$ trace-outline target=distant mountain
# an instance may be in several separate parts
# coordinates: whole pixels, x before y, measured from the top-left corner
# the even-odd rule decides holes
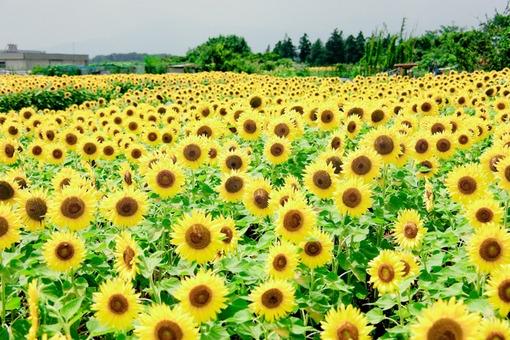
[[[151,54],[131,52],[132,53],[115,53],[107,55],[98,55],[91,59],[91,63],[114,62],[125,62],[144,61],[144,58],[149,55],[153,56],[166,57],[172,56],[169,54]]]

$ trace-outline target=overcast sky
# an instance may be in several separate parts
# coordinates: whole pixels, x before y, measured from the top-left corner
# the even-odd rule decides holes
[[[254,51],[263,51],[269,44],[273,45],[287,33],[297,43],[298,38],[306,31],[312,39],[321,38],[325,41],[334,28],[342,29],[346,35],[360,31],[369,34],[385,24],[391,32],[398,32],[403,16],[408,19],[408,32],[415,35],[447,25],[454,24],[463,27],[477,26],[485,17],[505,8],[507,0],[250,0],[140,0],[0,0],[0,50],[8,43],[16,43],[20,49],[36,49],[51,52],[69,52],[86,53],[91,56],[116,52],[138,52],[183,54],[190,48],[217,34],[237,34],[245,37]]]

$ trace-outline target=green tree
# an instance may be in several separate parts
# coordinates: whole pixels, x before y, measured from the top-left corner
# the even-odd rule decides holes
[[[221,35],[216,37],[210,38],[204,43],[191,50],[187,54],[187,60],[197,64],[202,70],[209,71],[232,71],[236,70],[236,66],[240,65],[240,60],[251,54],[251,50],[244,38],[234,35],[225,36]]]
[[[312,65],[316,66],[325,65],[326,61],[326,51],[324,46],[321,40],[317,39],[312,45],[311,48],[309,62]]]
[[[305,32],[301,38],[300,37],[299,44],[299,60],[304,63],[308,62],[310,58],[311,51],[311,47],[312,45],[306,33]]]
[[[326,53],[326,64],[332,64],[341,63],[345,62],[345,46],[344,41],[342,35],[342,31],[338,31],[336,28],[332,33],[325,45]]]
[[[283,40],[277,42],[274,47],[273,52],[277,54],[281,57],[284,58],[295,59],[297,54],[296,53],[296,49],[290,37],[286,34]]]

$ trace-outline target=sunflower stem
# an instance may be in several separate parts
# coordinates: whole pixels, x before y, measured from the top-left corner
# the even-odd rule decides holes
[[[6,325],[6,311],[5,307],[6,301],[6,288],[5,290],[6,278],[4,273],[5,269],[3,265],[3,259],[1,253],[0,254],[0,264],[1,266],[0,271],[1,269],[0,276],[0,282],[1,288],[0,293],[1,297],[1,315],[2,325]]]

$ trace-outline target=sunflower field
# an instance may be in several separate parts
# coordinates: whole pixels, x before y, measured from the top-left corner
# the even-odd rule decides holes
[[[175,75],[127,75],[58,77],[0,76],[0,98],[7,108],[29,102],[31,106],[6,110],[0,116],[0,339],[340,339],[509,340],[510,336],[510,238],[508,216],[510,188],[510,68],[497,72],[453,73],[419,78],[374,76],[343,82],[335,78],[285,78],[217,72]]]

